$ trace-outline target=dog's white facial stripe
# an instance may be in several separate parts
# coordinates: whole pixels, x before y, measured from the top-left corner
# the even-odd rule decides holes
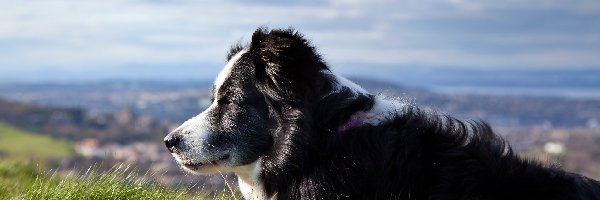
[[[240,58],[246,51],[247,53],[247,49],[243,49],[245,50],[242,50],[232,57],[226,65],[218,75],[214,83],[214,89],[216,93],[222,85],[225,81],[230,75],[233,67]]]

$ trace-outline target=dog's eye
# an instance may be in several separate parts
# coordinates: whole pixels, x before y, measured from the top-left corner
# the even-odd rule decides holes
[[[225,97],[221,97],[223,98],[219,98],[218,103],[219,104],[230,104],[233,102],[231,101],[227,98]]]

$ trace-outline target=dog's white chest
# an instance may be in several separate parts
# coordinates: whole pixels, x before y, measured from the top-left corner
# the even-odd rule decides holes
[[[258,200],[269,199],[264,189],[264,185],[258,176],[260,176],[262,159],[259,159],[251,164],[245,166],[240,170],[236,170],[236,174],[238,177],[238,184],[241,192],[245,199],[250,200]]]

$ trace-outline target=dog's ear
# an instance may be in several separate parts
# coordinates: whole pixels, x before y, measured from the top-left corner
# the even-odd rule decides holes
[[[328,70],[326,65],[316,51],[302,35],[292,29],[277,29],[269,31],[265,28],[258,28],[252,36],[252,41],[250,45],[250,51],[252,54],[255,71],[257,86],[267,93],[270,97],[278,100],[293,101],[301,101],[307,98],[310,98],[322,92],[327,85],[322,70]]]

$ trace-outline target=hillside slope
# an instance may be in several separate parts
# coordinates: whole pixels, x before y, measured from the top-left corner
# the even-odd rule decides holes
[[[34,133],[17,128],[2,122],[0,122],[0,158],[12,160],[44,160],[65,158],[73,153],[73,144],[66,140],[60,140],[44,135]]]

